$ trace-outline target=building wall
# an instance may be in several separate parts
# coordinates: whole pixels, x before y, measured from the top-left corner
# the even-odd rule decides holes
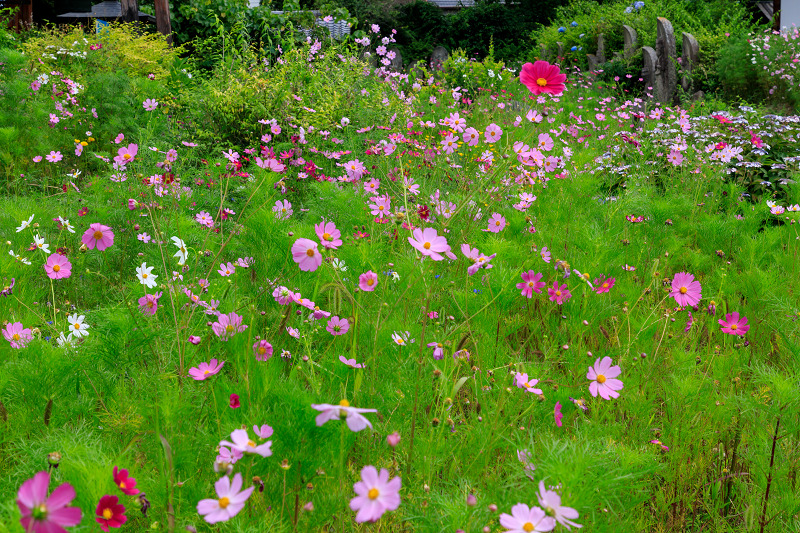
[[[781,19],[781,27],[791,28],[793,25],[800,28],[800,0],[781,0],[781,11],[780,15]]]

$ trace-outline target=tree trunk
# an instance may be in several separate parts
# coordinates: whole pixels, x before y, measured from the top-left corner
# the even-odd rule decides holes
[[[168,44],[172,46],[172,37],[170,17],[169,4],[168,0],[155,0],[155,13],[157,30],[165,36]]]
[[[121,4],[122,12],[121,20],[124,22],[134,22],[138,21],[138,0],[121,0]]]
[[[781,0],[773,0],[773,14],[772,27],[773,31],[780,31],[781,27],[780,18]]]

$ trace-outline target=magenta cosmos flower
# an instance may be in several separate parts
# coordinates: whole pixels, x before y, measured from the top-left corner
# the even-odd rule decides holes
[[[579,518],[579,514],[575,509],[561,505],[561,498],[558,493],[546,489],[543,481],[539,481],[539,491],[537,498],[540,506],[545,510],[548,515],[554,517],[555,521],[561,524],[569,530],[573,527],[582,528],[582,525],[573,522],[570,520]]]
[[[116,465],[113,470],[113,478],[115,483],[122,492],[127,495],[135,495],[139,493],[139,489],[136,489],[136,481],[134,478],[130,477],[127,469],[121,469],[120,471]]]
[[[594,398],[599,395],[606,400],[619,397],[619,393],[617,391],[623,389],[623,382],[616,378],[622,373],[620,367],[616,365],[612,366],[612,359],[607,356],[602,359],[598,358],[593,367],[589,367],[587,377],[590,381],[590,392]]]
[[[527,504],[519,503],[512,507],[510,515],[505,513],[501,514],[499,521],[501,526],[507,528],[507,533],[526,533],[547,532],[553,530],[556,525],[555,519],[546,515],[545,511],[537,507],[530,508]]]
[[[221,340],[226,341],[238,332],[243,332],[248,326],[242,324],[242,317],[232,311],[231,313],[218,315],[218,321],[212,324],[212,330]]]
[[[567,287],[566,283],[559,287],[558,282],[554,281],[553,287],[549,288],[548,289],[549,300],[556,302],[558,305],[562,305],[563,303],[571,298],[571,294]]]
[[[693,275],[682,272],[676,274],[672,282],[672,290],[670,294],[676,301],[679,306],[696,306],[702,298],[701,292],[702,288],[700,282],[696,281]]]
[[[234,477],[232,483],[228,476],[224,476],[215,483],[215,488],[218,498],[216,499],[204,499],[197,503],[197,512],[210,524],[227,521],[238,514],[244,507],[245,503],[253,491],[255,487],[250,487],[242,491],[241,489],[243,482],[241,473],[237,473]]]
[[[326,329],[330,334],[336,336],[340,335],[344,335],[349,329],[350,325],[347,319],[342,319],[338,316],[334,316],[328,321]]]
[[[520,72],[520,80],[534,95],[538,95],[542,93],[547,93],[555,95],[559,95],[564,91],[565,87],[566,75],[561,73],[558,66],[552,65],[545,61],[540,60],[533,63],[528,63],[524,64]]]
[[[455,260],[456,256],[452,253],[445,237],[438,235],[436,230],[432,228],[418,228],[413,231],[413,237],[408,237],[408,242],[423,255],[428,256],[437,261],[445,259],[441,254],[447,255],[451,259]]]
[[[562,427],[562,421],[563,417],[562,410],[562,405],[557,401],[554,407],[554,419],[557,426],[558,427]]]
[[[218,361],[214,358],[207,363],[202,361],[197,367],[190,368],[188,372],[190,377],[196,380],[201,381],[206,379],[218,373],[224,365],[224,361]]]
[[[273,347],[270,343],[263,339],[258,341],[253,344],[253,349],[256,359],[260,361],[266,361],[270,359],[273,354]]]
[[[516,288],[521,290],[521,295],[525,296],[530,299],[533,292],[540,294],[542,288],[546,286],[546,283],[539,280],[543,277],[543,273],[536,273],[532,270],[530,270],[521,274],[522,282],[517,284],[516,283]]]
[[[529,378],[527,373],[517,373],[515,376],[515,385],[519,388],[525,389],[528,392],[541,395],[543,390],[535,388],[535,386],[539,381],[538,379]]]
[[[315,231],[321,243],[324,248],[336,249],[342,245],[341,234],[340,230],[337,229],[334,223],[323,219],[323,221],[314,225]]]
[[[594,280],[594,289],[597,294],[608,293],[615,283],[615,278],[607,278],[603,279],[604,277],[602,274],[600,277]]]
[[[20,522],[26,532],[39,533],[66,533],[65,527],[77,525],[81,520],[82,515],[81,510],[75,507],[67,507],[76,496],[74,488],[67,483],[62,484],[53,491],[48,498],[47,494],[50,478],[49,472],[41,471],[23,483],[19,490],[16,502],[22,515]]]
[[[370,522],[376,522],[387,511],[397,510],[401,502],[399,492],[401,485],[401,477],[396,477],[390,480],[388,469],[381,469],[380,474],[374,466],[365,466],[361,472],[361,480],[353,485],[357,496],[350,501],[350,509],[357,512],[356,519],[357,523]]]
[[[158,301],[162,295],[160,291],[154,294],[147,294],[138,300],[139,307],[142,312],[147,315],[153,315],[156,313],[158,306]]]
[[[49,256],[44,266],[45,271],[50,279],[61,279],[70,277],[72,265],[66,257],[58,253],[54,253]]]
[[[504,229],[506,225],[506,220],[501,214],[497,213],[493,213],[491,217],[488,222],[488,227],[485,231],[494,233],[498,233]]]
[[[370,270],[363,274],[359,275],[359,288],[363,291],[371,292],[375,290],[378,284],[378,278],[377,274]]]
[[[497,141],[501,138],[502,134],[502,129],[492,122],[486,129],[484,135],[486,143],[493,143]]]
[[[114,234],[110,227],[97,223],[92,223],[83,235],[81,239],[82,243],[87,246],[88,249],[93,249],[96,247],[98,251],[102,251],[113,245],[114,241]]]
[[[126,147],[122,147],[118,149],[118,155],[114,157],[114,161],[118,164],[123,166],[128,163],[133,161],[138,153],[138,145],[134,144],[130,144]]]
[[[125,514],[125,507],[120,504],[117,496],[109,495],[104,495],[97,504],[95,521],[100,524],[100,528],[107,533],[110,528],[120,528],[127,520]]]
[[[748,331],[750,327],[747,323],[748,319],[737,312],[726,314],[724,320],[719,318],[718,323],[723,326],[721,330],[725,333],[735,335],[743,336]]]
[[[16,322],[14,323],[9,323],[2,331],[4,338],[9,341],[12,348],[22,348],[26,346],[29,341],[33,339],[31,328],[24,328],[22,322]]]
[[[360,413],[377,412],[377,409],[352,408],[347,400],[342,400],[338,405],[324,404],[312,404],[311,407],[321,413],[315,419],[317,426],[322,426],[328,421],[341,419],[345,419],[349,429],[354,432],[359,432],[367,427],[372,428],[371,423]]]
[[[317,243],[309,239],[300,238],[292,245],[291,252],[294,260],[299,266],[302,271],[314,271],[318,269],[322,262],[322,257],[318,249]]]

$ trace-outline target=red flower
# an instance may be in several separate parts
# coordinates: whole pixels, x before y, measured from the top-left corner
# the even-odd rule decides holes
[[[99,523],[102,530],[108,532],[110,528],[118,528],[127,521],[127,517],[124,515],[125,507],[118,503],[118,496],[105,495],[100,500],[96,509],[96,522]]]
[[[555,95],[559,95],[564,91],[565,87],[566,75],[561,73],[558,65],[552,65],[545,61],[539,60],[532,64],[528,63],[524,64],[520,73],[520,81],[535,95],[543,93],[547,93]]]
[[[88,208],[86,207],[84,207],[79,210],[78,215],[79,216],[83,217],[84,216],[88,213]]]
[[[136,484],[136,480],[128,475],[128,471],[125,469],[119,470],[116,465],[113,470],[113,476],[115,484],[117,485],[124,494],[131,495],[137,495],[140,491],[135,488]]]
[[[230,407],[234,409],[240,407],[240,400],[238,395],[236,394],[231,394],[230,397]]]

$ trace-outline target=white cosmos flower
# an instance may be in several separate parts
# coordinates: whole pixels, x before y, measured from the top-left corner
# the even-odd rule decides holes
[[[78,316],[76,312],[76,314],[70,315],[67,320],[70,327],[69,328],[70,334],[68,336],[78,338],[84,336],[88,336],[88,331],[87,331],[90,326],[84,322],[85,316],[83,315]]]
[[[50,253],[49,246],[50,245],[46,244],[44,238],[41,238],[38,233],[34,238],[35,244],[37,248],[48,254]]]
[[[174,245],[178,247],[178,251],[173,255],[179,259],[179,265],[184,265],[186,261],[188,253],[185,243],[183,240],[175,236],[170,239],[173,241]]]
[[[61,224],[71,233],[75,233],[75,231],[74,226],[71,225],[68,219],[64,219],[60,216],[59,215],[58,219]]]
[[[20,232],[31,225],[35,215],[31,215],[29,219],[27,221],[23,220],[21,224],[16,230],[16,232]]]
[[[346,271],[347,267],[343,261],[337,258],[332,261],[331,265],[334,269],[335,270],[342,272]]]
[[[148,288],[152,288],[156,286],[157,282],[155,281],[158,276],[151,273],[154,267],[147,267],[146,262],[136,269],[138,279],[140,280],[140,283],[144,285]]]

